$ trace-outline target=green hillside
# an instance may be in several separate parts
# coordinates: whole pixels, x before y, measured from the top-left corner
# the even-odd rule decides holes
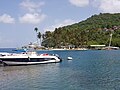
[[[54,32],[46,31],[43,40],[42,45],[46,46],[47,47],[58,47],[71,45],[77,47],[87,47],[92,44],[103,44],[108,45],[109,43],[110,32],[111,33],[113,33],[112,46],[119,46],[120,48],[120,13],[115,14],[103,13],[105,14],[100,13],[99,15],[94,15],[87,19],[78,23],[75,23],[75,24],[62,27],[56,28]]]

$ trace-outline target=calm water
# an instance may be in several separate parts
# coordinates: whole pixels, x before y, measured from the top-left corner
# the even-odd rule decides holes
[[[60,55],[60,57],[64,60],[60,63],[42,64],[41,65],[21,66],[5,66],[7,67],[0,66],[0,90],[120,90],[120,50],[106,51],[99,50],[91,51],[93,50],[89,50],[87,51],[38,51],[38,53],[43,53],[41,52],[48,53],[55,53]],[[73,60],[67,60],[68,55],[73,57]],[[9,49],[0,50],[1,51],[3,51],[14,52]]]

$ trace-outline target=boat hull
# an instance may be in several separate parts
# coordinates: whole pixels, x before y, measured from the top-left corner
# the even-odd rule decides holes
[[[30,65],[41,64],[54,63],[60,62],[61,61],[50,60],[48,61],[36,62],[30,62],[32,61],[26,62],[21,62],[9,61],[2,61],[4,65]]]
[[[24,53],[19,53],[21,54],[13,53],[6,53],[8,54],[4,53],[1,53],[0,56],[0,62],[1,62],[5,65],[26,65],[39,64],[54,63],[61,62],[61,58],[60,60],[59,56],[55,55],[50,55],[46,53],[42,54],[38,54],[35,52],[26,52]]]
[[[62,61],[61,60],[59,57],[53,56],[48,57],[50,56],[46,57],[42,57],[34,58],[26,57],[28,58],[23,58],[19,57],[17,58],[5,57],[7,58],[3,57],[5,58],[0,58],[3,64],[6,65],[28,65],[41,64],[53,63],[57,63]]]

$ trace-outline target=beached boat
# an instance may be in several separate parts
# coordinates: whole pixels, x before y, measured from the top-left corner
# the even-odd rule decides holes
[[[0,61],[5,65],[26,65],[39,64],[52,63],[56,63],[61,61],[62,60],[58,57],[60,56],[55,55],[43,54],[38,54],[35,52],[26,52],[24,53],[19,53],[21,54],[14,53],[0,54]]]

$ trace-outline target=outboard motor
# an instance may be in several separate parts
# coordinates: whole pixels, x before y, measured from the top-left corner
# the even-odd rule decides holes
[[[52,54],[55,56],[59,58],[61,63],[62,59],[58,56],[60,55],[57,54]]]

